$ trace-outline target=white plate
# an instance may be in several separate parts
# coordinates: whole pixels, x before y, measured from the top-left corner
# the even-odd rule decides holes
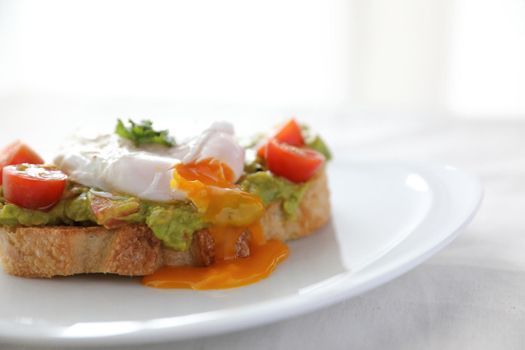
[[[454,168],[424,164],[354,161],[343,164],[333,164],[329,172],[332,191],[333,218],[329,225],[316,235],[291,243],[291,256],[267,280],[239,289],[198,292],[186,290],[157,290],[141,286],[138,279],[120,278],[108,276],[85,276],[49,280],[23,279],[0,274],[0,341],[46,344],[130,344],[167,341],[221,333],[268,323],[324,307],[363,292],[395,278],[423,261],[451,241],[473,216],[481,200],[481,187],[477,180]]]

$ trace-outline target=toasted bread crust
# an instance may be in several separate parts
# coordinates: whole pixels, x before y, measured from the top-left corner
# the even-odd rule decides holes
[[[161,266],[163,262],[160,241],[154,237],[149,229],[142,225],[130,225],[113,230],[109,230],[102,227],[88,227],[84,228],[61,226],[63,227],[32,227],[4,228],[0,230],[0,249],[2,263],[6,272],[15,275],[29,277],[50,277],[58,275],[70,275],[82,273],[112,273],[122,275],[141,275],[151,273]]]
[[[150,274],[163,265],[176,266],[199,265],[199,257],[192,255],[191,250],[181,252],[164,247],[146,225],[129,225],[115,229],[108,229],[101,227],[72,227],[68,226],[48,227],[0,227],[0,258],[5,271],[9,274],[26,277],[43,277],[64,276],[85,273],[107,273],[131,276],[140,276]],[[330,214],[329,192],[325,171],[320,171],[310,183],[295,218],[288,218],[284,212],[280,203],[274,203],[268,207],[261,221],[265,236],[269,239],[289,240],[312,234],[329,220]]]

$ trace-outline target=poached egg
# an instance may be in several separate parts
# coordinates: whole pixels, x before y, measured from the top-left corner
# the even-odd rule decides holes
[[[75,137],[61,149],[54,159],[54,163],[69,176],[71,180],[86,186],[97,188],[104,191],[129,194],[144,200],[168,203],[188,198],[188,192],[181,189],[173,182],[175,167],[187,164],[194,164],[210,159],[219,162],[232,172],[229,181],[236,182],[242,174],[244,163],[245,151],[236,140],[233,126],[226,122],[216,122],[200,134],[170,148],[154,145],[138,148],[130,141],[113,134],[100,135],[93,137]]]

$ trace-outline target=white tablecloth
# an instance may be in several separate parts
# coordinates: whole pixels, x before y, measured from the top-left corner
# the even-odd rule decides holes
[[[398,279],[358,297],[314,313],[262,327],[230,334],[169,344],[147,345],[137,344],[137,349],[303,349],[478,349],[525,349],[525,122],[455,120],[444,118],[401,122],[378,118],[361,119],[340,117],[324,121],[323,132],[329,133],[338,162],[344,162],[349,154],[394,159],[418,159],[451,164],[478,175],[485,186],[485,198],[479,213],[470,226],[449,246],[428,261]],[[1,349],[33,349],[29,346],[0,344]]]

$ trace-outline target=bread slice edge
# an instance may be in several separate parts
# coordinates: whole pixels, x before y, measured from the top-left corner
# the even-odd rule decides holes
[[[0,227],[0,260],[5,271],[14,276],[51,278],[49,277],[93,273],[104,273],[131,276],[141,276],[150,274],[162,266],[191,266],[197,264],[190,250],[182,252],[173,250],[164,246],[145,225],[127,225],[116,229],[107,229],[101,226],[89,227],[56,226],[34,227]],[[293,218],[288,217],[284,211],[281,202],[276,202],[269,205],[260,221],[266,238],[286,241],[303,237],[312,234],[328,222],[331,214],[330,195],[326,173],[323,168],[309,183],[296,214]]]

